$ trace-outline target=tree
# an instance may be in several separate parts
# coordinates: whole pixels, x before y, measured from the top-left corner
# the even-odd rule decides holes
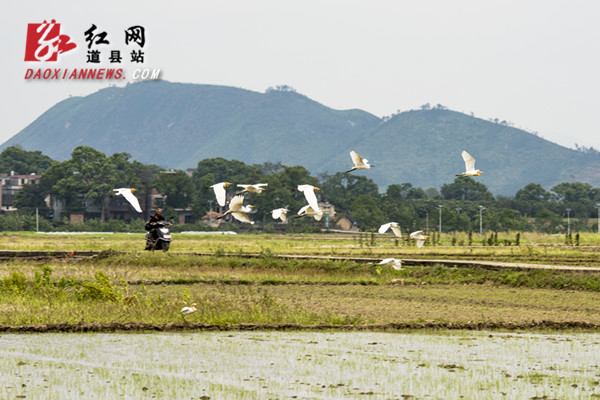
[[[600,199],[600,190],[591,186],[590,184],[578,182],[570,182],[566,183],[561,183],[555,186],[551,189],[555,194],[555,199],[561,206],[561,208],[571,208],[573,211],[572,215],[585,216],[590,216],[595,215],[596,205]],[[554,211],[561,214],[564,211],[556,208]]]
[[[186,208],[192,201],[194,190],[194,186],[191,177],[181,170],[173,171],[159,173],[153,184],[159,192],[166,196],[165,206],[176,208]]]
[[[35,213],[36,207],[41,215],[47,215],[48,211],[48,207],[45,201],[46,194],[43,187],[38,184],[28,184],[16,193],[13,205],[16,208],[22,213],[31,214]]]
[[[554,212],[544,209],[537,213],[535,223],[537,230],[542,232],[549,233],[554,233],[559,225],[561,225],[562,221],[561,217]]]
[[[459,176],[450,184],[444,184],[441,189],[441,193],[444,199],[449,200],[485,201],[489,201],[494,200],[494,198],[485,185],[472,179],[474,178],[463,176]]]
[[[571,203],[580,203],[594,200],[597,195],[597,191],[594,191],[590,184],[578,182],[564,182],[566,183],[561,183],[551,188],[551,191],[556,194],[556,199],[558,202]]]
[[[351,209],[352,219],[357,222],[361,229],[365,230],[377,227],[386,222],[386,217],[378,205],[377,200],[368,194],[362,194],[352,200]]]
[[[81,197],[91,201],[101,209],[100,221],[105,221],[110,198],[113,193],[113,189],[120,187],[141,187],[141,182],[136,173],[136,167],[128,162],[129,154],[125,153],[116,153],[108,158],[101,152],[87,146],[79,146],[72,151],[71,159],[62,162],[53,164],[42,177],[40,183],[45,190],[54,197],[65,202],[66,210],[71,211],[84,211],[85,209],[81,201]]]
[[[367,195],[377,200],[380,198],[379,194],[378,187],[372,180],[364,176],[348,174],[339,172],[334,175],[322,175],[322,188],[324,197],[331,203],[335,205],[340,212],[346,212],[350,210],[353,199],[363,195]]]
[[[531,183],[518,190],[515,195],[515,199],[521,201],[529,201],[544,202],[548,201],[552,198],[551,194],[544,189],[540,184]]]
[[[386,197],[391,200],[412,199],[426,199],[427,195],[424,190],[420,188],[416,188],[410,183],[404,183],[402,184],[393,184],[389,185],[386,191]]]
[[[18,146],[9,146],[0,153],[0,172],[5,173],[9,173],[13,171],[17,174],[22,174],[22,175],[34,173],[41,174],[49,168],[54,161],[49,157],[44,155],[39,151],[27,151]]]
[[[201,160],[198,164],[197,169],[192,175],[194,184],[198,190],[204,189],[199,185],[201,178],[211,173],[215,181],[210,184],[212,184],[224,181],[243,184],[246,183],[255,183],[261,177],[261,170],[256,166],[250,166],[241,161],[235,160],[227,160],[223,158],[213,158]]]

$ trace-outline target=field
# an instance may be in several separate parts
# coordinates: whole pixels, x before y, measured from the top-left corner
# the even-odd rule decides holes
[[[373,246],[355,236],[333,235],[247,235],[243,236],[177,235],[170,253],[138,251],[143,241],[141,234],[52,235],[36,234],[5,234],[0,239],[4,249],[19,251],[44,250],[48,257],[6,258],[0,264],[0,330],[33,329],[42,325],[41,330],[75,330],[84,325],[86,330],[116,329],[113,324],[132,324],[132,329],[182,329],[249,324],[309,327],[314,325],[361,329],[376,326],[383,328],[455,326],[461,328],[503,327],[512,329],[534,327],[596,329],[600,324],[600,273],[584,269],[600,266],[595,237],[584,238],[588,243],[585,247],[567,246],[552,242],[551,236],[542,244],[539,237],[523,238],[522,246],[427,246],[419,250],[413,245],[386,237],[377,237]],[[459,267],[451,265],[418,265],[418,260],[433,259],[445,260],[498,260],[525,263],[540,263],[583,267],[584,271],[576,271]],[[416,259],[416,265],[409,265],[398,271],[377,264],[377,260],[389,256]],[[182,306],[197,303],[198,312],[183,320],[179,313]],[[102,251],[94,257],[80,257],[86,251]],[[317,258],[297,259],[292,256],[321,256]]]
[[[442,244],[417,249],[414,245],[387,237],[328,235],[245,235],[225,236],[176,234],[170,253],[140,251],[143,234],[46,235],[9,233],[0,236],[3,251],[0,256],[0,379],[9,383],[0,389],[0,398],[124,397],[187,398],[313,398],[590,398],[599,397],[600,304],[599,239],[593,235],[581,237],[581,246],[565,246],[559,237],[523,235],[520,246],[451,246],[453,236],[442,236]],[[451,260],[479,260],[582,267],[581,271],[547,269],[456,267]],[[376,262],[385,256],[416,260],[398,271]],[[194,302],[199,310],[183,319],[178,310]],[[13,255],[41,250],[22,258]],[[447,260],[427,264],[418,260]]]
[[[37,398],[54,399],[77,398],[101,399],[110,398],[213,399],[418,399],[576,399],[600,397],[600,345],[597,334],[550,334],[452,331],[434,333],[426,331],[417,333],[263,332],[224,332],[125,334],[38,334],[0,335],[0,398]]]

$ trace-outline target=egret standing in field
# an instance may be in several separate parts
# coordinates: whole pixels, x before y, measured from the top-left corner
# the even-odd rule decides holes
[[[281,219],[282,222],[285,223],[287,222],[287,213],[290,211],[286,208],[277,208],[279,209],[275,209],[270,212],[266,213],[267,214],[272,214],[272,218],[275,219]]]
[[[354,165],[350,170],[345,171],[345,173],[348,173],[355,170],[369,169],[375,166],[369,164],[367,159],[363,158],[354,151],[351,151],[350,154],[352,161]]]
[[[413,232],[410,235],[410,239],[415,240],[416,240],[416,244],[418,248],[422,248],[424,244],[425,240],[429,238],[429,237],[423,234],[425,233],[421,230]]]
[[[462,153],[462,157],[465,163],[465,167],[466,171],[462,173],[455,176],[478,176],[485,172],[478,170],[475,169],[475,159],[467,152],[463,150]]]
[[[390,222],[385,224],[381,225],[378,231],[380,234],[384,234],[388,229],[391,229],[395,236],[402,238],[401,229],[397,222]]]
[[[268,186],[268,183],[260,183],[256,184],[239,184],[236,186],[244,188],[240,191],[235,194],[250,193],[256,193],[260,194],[261,193],[265,190],[265,186]]]
[[[226,188],[232,184],[228,182],[220,182],[209,187],[213,189],[213,190],[217,200],[219,206],[224,207],[226,202]]]
[[[240,195],[236,195],[230,202],[229,205],[229,209],[222,215],[216,218],[220,219],[224,217],[229,214],[239,221],[247,223],[254,224],[254,222],[250,220],[246,214],[251,211],[252,205],[243,206],[244,196]]]
[[[196,306],[198,304],[194,303],[190,305],[192,306],[187,306],[182,308],[180,312],[182,317],[185,322],[188,322],[185,320],[185,316],[196,312],[197,311]]]
[[[387,259],[383,259],[379,264],[380,265],[387,265],[391,266],[396,270],[400,270],[402,265],[402,261],[394,258],[385,258]]]
[[[136,189],[132,188],[117,188],[119,189],[114,189],[112,190],[116,192],[115,195],[122,195],[133,207],[138,213],[142,212],[139,202],[137,198],[133,193]]]

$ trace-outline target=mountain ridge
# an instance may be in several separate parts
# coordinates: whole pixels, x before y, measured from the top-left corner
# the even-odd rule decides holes
[[[465,149],[477,159],[476,167],[486,173],[477,178],[496,194],[511,195],[532,181],[548,188],[561,182],[577,180],[595,185],[600,184],[600,156],[596,152],[586,153],[566,148],[522,130],[442,108],[405,111],[385,120],[360,109],[335,110],[292,90],[268,90],[264,93],[225,86],[154,81],[131,84],[124,87],[109,87],[84,97],[67,98],[49,109],[24,129],[0,146],[0,150],[17,143],[27,150],[39,150],[54,159],[66,160],[74,148],[80,145],[90,146],[107,154],[126,151],[137,161],[179,169],[194,168],[201,159],[217,157],[240,160],[246,163],[280,162],[286,165],[302,165],[314,174],[340,172],[351,166],[349,151],[354,150],[375,165],[373,169],[356,173],[372,178],[379,186],[409,182],[418,187],[437,187],[453,181],[454,175],[465,171],[460,152]]]

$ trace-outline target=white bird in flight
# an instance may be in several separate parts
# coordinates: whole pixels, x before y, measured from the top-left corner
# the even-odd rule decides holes
[[[254,222],[250,220],[246,214],[251,211],[252,205],[244,206],[243,203],[245,197],[241,195],[237,195],[230,201],[229,205],[229,209],[222,215],[216,218],[220,219],[224,217],[229,214],[239,221],[247,223],[254,224]]]
[[[381,225],[378,231],[381,234],[385,233],[390,227],[395,236],[400,237],[402,237],[401,230],[401,229],[397,222],[391,222]]]
[[[272,218],[275,219],[281,219],[282,222],[287,222],[287,213],[290,211],[286,208],[279,208],[271,211],[271,212],[265,214],[272,214]]]
[[[297,190],[303,193],[308,203],[314,211],[320,211],[318,204],[318,203],[315,192],[316,191],[321,189],[319,188],[311,185],[305,184],[301,185],[298,185]]]
[[[213,189],[218,203],[221,207],[225,207],[226,197],[226,188],[232,184],[228,182],[220,182],[209,187]]]
[[[422,248],[426,239],[429,237],[423,234],[425,233],[421,230],[413,232],[410,235],[410,239],[416,240],[416,244],[418,248]]]
[[[235,194],[250,193],[261,193],[266,189],[263,187],[268,186],[268,183],[260,183],[256,184],[239,184],[236,186],[244,188],[240,191]]]
[[[354,165],[350,170],[345,171],[345,173],[348,173],[354,170],[367,169],[369,169],[375,166],[369,164],[367,159],[363,158],[354,151],[351,151],[350,154],[351,157]]]
[[[294,216],[295,218],[299,218],[305,216],[313,216],[315,220],[320,221],[323,215],[323,211],[318,208],[316,210],[311,207],[313,206],[307,205],[298,210],[298,216]]]
[[[475,169],[475,159],[467,152],[463,150],[462,153],[462,157],[465,163],[465,167],[466,171],[462,173],[455,176],[478,176],[485,172],[478,170]]]
[[[185,322],[185,316],[193,313],[197,311],[196,305],[198,304],[194,303],[190,305],[192,306],[187,306],[182,308],[180,312]]]
[[[387,265],[391,266],[396,270],[400,270],[402,265],[402,261],[394,258],[385,258],[378,264],[381,265]]]
[[[137,198],[132,192],[138,189],[130,188],[117,188],[119,189],[114,189],[112,190],[116,192],[115,195],[122,195],[133,207],[138,213],[142,212],[139,202]]]

